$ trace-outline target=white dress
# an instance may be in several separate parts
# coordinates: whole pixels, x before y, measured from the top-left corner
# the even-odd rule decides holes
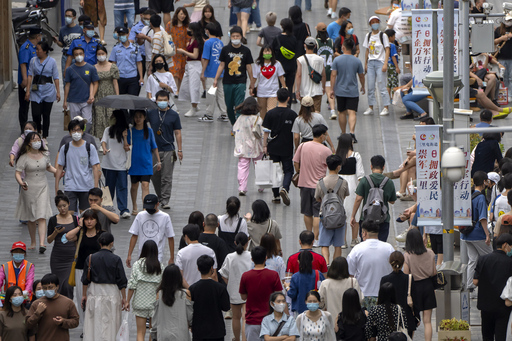
[[[351,217],[354,204],[356,198],[356,194],[355,192],[358,185],[360,179],[365,176],[364,169],[361,156],[358,152],[353,152],[351,156],[347,158],[347,159],[339,174],[340,177],[347,181],[348,185],[349,192],[349,196],[345,198],[344,203],[344,207],[346,212],[346,216],[348,219]],[[359,208],[357,214],[355,215],[356,219],[359,219],[360,213],[361,208]]]
[[[504,300],[508,299],[512,301],[512,277],[509,277],[506,284],[500,297]],[[512,330],[511,326],[512,322],[512,312],[511,314],[508,321],[507,330],[507,334],[506,341],[512,341]]]

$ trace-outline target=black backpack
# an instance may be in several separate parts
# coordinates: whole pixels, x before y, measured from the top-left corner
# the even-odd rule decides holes
[[[72,142],[70,142],[66,144],[64,150],[64,162],[63,169],[65,169],[67,164],[67,154],[69,150],[69,147]],[[90,149],[91,151],[90,143],[86,141],[85,140],[86,145],[86,149],[88,154],[88,160],[90,160]]]
[[[475,208],[473,204],[473,200],[479,196],[484,195],[481,191],[476,191],[472,194],[471,198],[472,212],[472,225],[470,226],[460,226],[459,228],[459,232],[465,236],[467,236],[473,231],[475,227],[478,222],[478,218],[476,217],[475,216],[474,211],[475,213]],[[486,228],[488,227],[484,227],[482,228]]]

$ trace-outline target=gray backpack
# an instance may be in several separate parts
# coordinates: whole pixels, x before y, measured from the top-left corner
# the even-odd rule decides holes
[[[389,178],[385,177],[382,181],[379,187],[375,187],[375,186],[369,175],[365,176],[370,186],[370,189],[368,194],[366,203],[363,207],[363,221],[371,221],[377,224],[383,223],[387,218],[388,209],[384,202],[384,193],[383,189],[387,182],[388,182]]]
[[[322,223],[323,227],[330,230],[340,228],[344,226],[346,222],[346,213],[343,204],[342,200],[337,194],[342,185],[344,180],[340,177],[332,190],[327,190],[324,183],[323,179],[320,179],[319,184],[324,194],[321,205],[322,217]]]

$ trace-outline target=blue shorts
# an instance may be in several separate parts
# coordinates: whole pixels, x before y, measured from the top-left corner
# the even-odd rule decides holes
[[[250,14],[251,12],[251,7],[243,8],[238,7],[236,6],[231,7],[233,8],[233,12],[234,14],[241,13],[246,13]]]
[[[324,247],[328,247],[332,245],[335,247],[340,247],[345,244],[345,237],[346,223],[342,228],[334,229],[325,229],[320,220],[319,231],[319,246]]]

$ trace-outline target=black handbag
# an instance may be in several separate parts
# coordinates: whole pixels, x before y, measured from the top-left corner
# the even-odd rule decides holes
[[[319,84],[322,80],[322,75],[316,71],[316,70],[311,67],[308,60],[307,55],[304,55],[304,58],[308,67],[308,73],[310,78],[314,83]]]

